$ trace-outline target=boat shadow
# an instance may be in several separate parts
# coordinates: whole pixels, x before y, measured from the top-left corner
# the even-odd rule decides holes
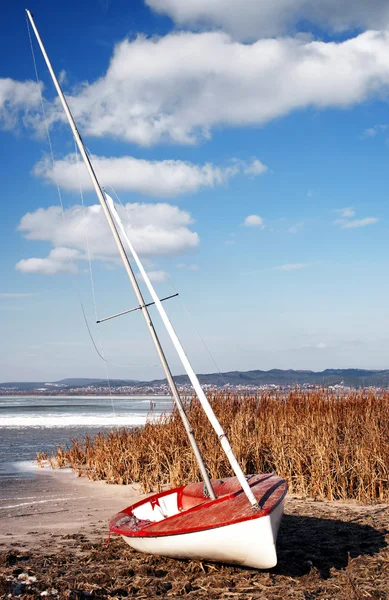
[[[312,517],[308,516],[284,515],[279,532],[277,544],[278,565],[270,572],[295,577],[307,574],[312,567],[318,570],[322,578],[329,578],[331,568],[340,569],[346,568],[350,557],[355,558],[361,555],[368,555],[372,556],[387,546],[384,535],[389,532],[384,529],[378,530],[371,526],[351,521],[346,522],[334,519]]]

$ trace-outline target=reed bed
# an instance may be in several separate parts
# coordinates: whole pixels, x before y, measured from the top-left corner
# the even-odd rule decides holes
[[[363,502],[389,501],[389,392],[364,390],[340,394],[326,389],[307,391],[296,389],[286,394],[266,393],[251,396],[236,394],[211,394],[210,400],[214,410],[227,434],[235,454],[245,473],[275,472],[287,480],[290,492],[320,499],[353,499]],[[155,422],[149,422],[142,428],[116,430],[83,439],[72,439],[69,448],[59,447],[52,456],[38,454],[38,461],[49,460],[53,467],[71,466],[80,475],[119,484],[139,483],[145,492],[176,486],[199,480],[199,472],[177,411],[169,415],[164,415]],[[186,401],[186,410],[211,478],[220,478],[232,475],[228,461],[197,399]]]

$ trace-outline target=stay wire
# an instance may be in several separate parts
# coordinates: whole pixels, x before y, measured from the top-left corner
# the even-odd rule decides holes
[[[77,172],[81,201],[85,235],[89,268],[90,279],[95,317],[97,322],[97,312],[94,283],[92,269],[90,254],[89,241],[87,222],[85,215],[85,211],[84,198],[79,169],[79,162],[76,141],[74,140],[76,155]],[[112,394],[111,380],[109,374],[107,362],[104,355],[104,349],[101,337],[99,335],[99,341],[101,352],[99,350],[91,331],[86,315],[79,288],[78,285],[80,303],[85,323],[92,343],[99,357],[103,360],[111,405],[112,411],[116,422],[116,409]]]

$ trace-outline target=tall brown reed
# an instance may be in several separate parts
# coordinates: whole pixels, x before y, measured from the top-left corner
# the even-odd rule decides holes
[[[235,394],[213,394],[209,399],[226,432],[238,460],[245,473],[276,472],[289,482],[289,491],[321,499],[355,499],[364,502],[389,500],[389,392],[355,391],[339,395],[324,388],[312,391],[294,390],[285,395],[265,393],[260,395],[246,396]],[[174,410],[171,415],[161,417],[156,423],[149,422],[142,428],[112,431],[82,440],[73,439],[69,449],[60,448],[50,459],[52,466],[70,465],[75,471],[92,479],[103,479],[110,483],[125,484],[139,482],[144,491],[160,490],[164,485],[173,487],[200,479],[198,468],[191,451],[178,413]],[[197,400],[187,402],[186,410],[211,478],[225,477],[232,474],[228,461],[221,449],[218,440]]]

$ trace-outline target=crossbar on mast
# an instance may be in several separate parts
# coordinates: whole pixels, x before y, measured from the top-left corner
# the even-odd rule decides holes
[[[108,317],[96,321],[97,324],[104,322],[117,317],[120,316],[134,312],[138,310],[142,310],[143,306],[139,306],[132,309],[118,313]],[[160,299],[161,302],[178,296],[179,295],[177,292],[176,294],[165,297]],[[155,302],[151,302],[144,305],[146,308],[155,304]]]
[[[26,9],[26,13],[32,27],[65,113],[77,145],[79,149],[105,216],[137,299],[163,368],[179,413],[181,417],[198,464],[204,482],[210,498],[216,498],[212,485],[195,439],[193,430],[190,424],[164,353],[145,303],[142,294],[114,222],[103,192],[83,143],[68,105],[50,61],[30,11]]]

